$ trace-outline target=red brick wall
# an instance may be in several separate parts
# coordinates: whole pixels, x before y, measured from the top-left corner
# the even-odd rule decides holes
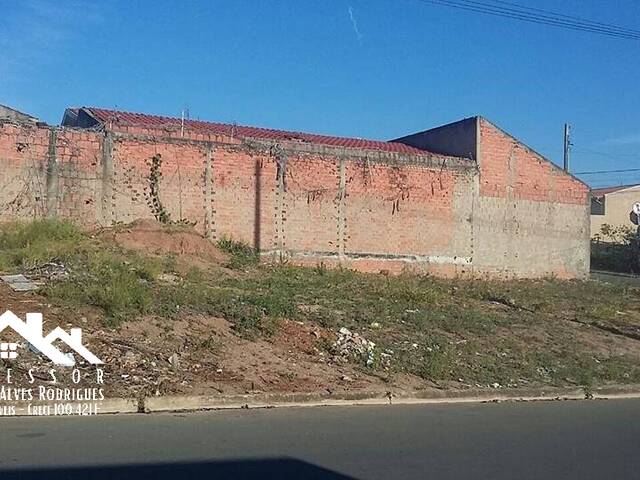
[[[277,160],[269,148],[253,148],[233,138],[211,137],[188,133],[183,139],[174,132],[157,132],[163,140],[151,136],[152,131],[126,127],[115,136],[113,149],[117,221],[128,221],[150,215],[148,196],[149,158],[159,154],[163,160],[160,199],[171,216],[197,222],[196,227],[207,233],[204,174],[208,148],[211,149],[211,233],[214,238],[225,236],[244,241],[258,247],[266,254],[285,251],[301,262],[349,263],[363,269],[399,271],[413,263],[411,256],[454,256],[458,251],[450,252],[457,221],[453,213],[453,195],[457,178],[466,173],[421,165],[370,161],[344,152],[304,152],[289,148],[283,155],[285,169],[284,184],[279,186]],[[437,271],[458,271],[438,264]]]
[[[396,273],[406,268],[443,275],[481,273],[537,276],[550,271],[576,275],[584,270],[580,258],[566,260],[564,237],[576,226],[565,220],[574,213],[554,210],[557,205],[586,206],[586,188],[492,125],[482,119],[480,174],[473,162],[444,156],[418,157],[290,143],[273,150],[273,145],[226,137],[125,127],[109,133],[0,123],[0,159],[2,179],[0,194],[0,220],[58,215],[71,218],[89,227],[152,217],[149,175],[153,156],[161,157],[160,200],[172,219],[194,222],[197,229],[213,238],[228,236],[258,247],[266,256],[282,253],[301,263],[346,264],[365,271],[389,270]],[[544,250],[545,225],[551,225],[552,246]],[[532,207],[525,202],[535,202],[550,206]]]
[[[0,220],[42,217],[48,213],[81,219],[87,223],[96,222],[96,169],[100,162],[101,148],[101,137],[97,133],[79,130],[57,129],[27,125],[18,125],[10,123],[0,123],[0,159],[1,163]],[[47,177],[47,170],[56,171],[55,180],[56,184],[51,184]],[[55,154],[56,163],[49,165],[50,151]],[[58,191],[58,195],[46,195],[54,189]]]
[[[301,262],[349,262],[367,270],[385,269],[396,271],[416,262],[414,257],[439,256],[446,259],[460,253],[450,249],[456,228],[453,200],[456,180],[466,172],[442,168],[440,159],[431,167],[400,157],[383,160],[368,153],[286,146],[280,158],[266,145],[244,144],[241,139],[170,131],[120,127],[108,134],[72,129],[58,129],[1,124],[0,159],[3,165],[4,189],[0,195],[3,219],[43,216],[49,213],[71,218],[88,226],[152,217],[149,177],[152,157],[161,158],[160,201],[172,219],[194,222],[198,230],[215,238],[227,236],[250,243],[268,254],[283,250]],[[50,139],[53,130],[57,169],[50,170]],[[282,183],[278,178],[278,161],[283,165],[285,174]],[[108,170],[102,163],[107,156]],[[206,181],[208,164],[210,183]]]
[[[49,144],[49,130],[32,127],[23,127],[7,123],[0,125],[0,153],[2,160],[0,183],[0,214],[2,219],[16,217],[27,218],[43,215],[46,209],[44,179],[44,169],[46,165],[42,159],[46,158]]]
[[[212,189],[212,209],[216,239],[225,236],[244,241],[263,250],[273,249],[275,240],[275,222],[276,170],[275,161],[266,155],[255,154],[231,147],[214,147],[212,165],[213,176]]]
[[[484,119],[480,119],[479,156],[480,177],[479,194],[474,203],[474,268],[476,272],[495,277],[508,278],[516,276],[530,277],[553,276],[565,278],[586,277],[589,271],[589,220],[588,187],[505,133]]]
[[[151,159],[155,156],[159,156],[161,163],[160,171],[162,175],[159,182],[160,201],[173,220],[185,219],[196,223],[197,228],[203,231],[205,214],[204,203],[204,168],[206,157],[206,150],[199,145],[164,143],[151,140],[123,139],[115,138],[112,153],[113,159],[114,191],[113,220],[127,223],[139,218],[149,217],[152,212],[149,204],[151,200],[149,176],[151,171]]]
[[[452,202],[454,186],[456,178],[452,171],[441,171],[426,169],[419,166],[391,166],[382,164],[350,163],[346,166],[347,186],[347,229],[346,252],[360,252],[400,254],[412,253],[420,255],[437,254],[448,248],[454,230],[453,207]]]
[[[587,186],[564,172],[539,155],[486,120],[480,119],[480,193],[484,196],[573,204],[586,204],[589,190]]]
[[[286,191],[285,198],[285,247],[294,249],[298,251],[327,252],[338,253],[339,245],[339,234],[338,229],[340,202],[339,197],[340,184],[339,179],[339,161],[335,158],[323,158],[314,156],[307,158],[294,157],[288,159],[285,180]]]

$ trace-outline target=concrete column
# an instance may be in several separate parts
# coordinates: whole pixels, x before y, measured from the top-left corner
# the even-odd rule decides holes
[[[277,170],[277,185],[275,195],[275,224],[275,247],[281,259],[285,256],[286,244],[285,228],[286,218],[286,204],[285,200],[286,188],[286,162],[287,164],[286,153],[279,147],[275,153],[275,157]]]
[[[337,217],[338,222],[337,237],[338,255],[342,258],[345,254],[346,232],[346,185],[345,162],[344,158],[342,156],[339,161],[339,181]]]
[[[103,138],[101,166],[102,167],[101,184],[101,198],[100,209],[101,223],[105,226],[110,226],[114,221],[114,190],[113,186],[114,180],[113,149],[113,137],[111,132],[106,132]]]
[[[56,217],[58,213],[59,193],[59,166],[57,158],[56,146],[57,142],[57,130],[51,127],[50,131],[47,162],[46,173],[46,216],[50,218]]]
[[[211,144],[209,144],[206,150],[204,180],[204,200],[205,222],[205,235],[210,241],[215,239],[213,212],[212,200],[213,202],[213,184],[212,163],[213,149]]]

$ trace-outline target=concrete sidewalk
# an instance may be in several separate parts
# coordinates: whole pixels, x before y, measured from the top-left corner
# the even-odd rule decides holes
[[[569,400],[610,399],[623,399],[640,398],[640,385],[598,387],[588,391],[582,388],[564,388],[552,387],[541,389],[536,389],[446,390],[431,390],[408,392],[363,391],[344,394],[290,393],[252,394],[220,396],[153,396],[136,399],[116,398],[108,398],[98,404],[98,414],[117,414],[171,412],[289,407],[373,405],[445,404]],[[16,416],[31,416],[30,412],[39,402],[17,402],[16,407]]]

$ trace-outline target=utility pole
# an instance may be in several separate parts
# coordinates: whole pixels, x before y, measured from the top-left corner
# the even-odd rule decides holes
[[[188,120],[190,119],[188,106],[187,108],[186,106],[182,109],[181,116],[181,137],[185,137],[184,136],[185,119]]]
[[[569,152],[571,143],[570,142],[570,124],[565,123],[564,128],[564,145],[563,168],[565,172],[569,172]]]

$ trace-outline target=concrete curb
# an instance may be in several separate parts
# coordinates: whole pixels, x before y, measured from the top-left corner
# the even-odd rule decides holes
[[[601,274],[599,275],[616,276],[629,278],[636,279],[640,279],[640,275],[630,273],[620,272],[616,272],[597,270],[591,270],[590,273]]]
[[[588,392],[581,388],[513,389],[489,390],[464,390],[458,391],[436,390],[412,392],[405,392],[398,394],[377,391],[359,392],[336,395],[310,394],[271,394],[222,396],[183,396],[149,397],[144,399],[143,409],[145,413],[181,411],[190,411],[261,408],[326,406],[385,405],[476,403],[516,401],[582,400],[591,399],[613,399],[640,398],[640,384],[631,386],[614,386],[598,388]]]
[[[137,399],[115,398],[108,398],[100,402],[100,405],[98,413],[103,414],[128,413],[136,413],[140,412],[139,402]]]
[[[181,412],[215,410],[267,408],[335,406],[447,404],[502,402],[567,400],[612,399],[625,399],[640,398],[640,385],[597,387],[587,392],[581,388],[511,389],[481,390],[431,390],[407,392],[362,391],[332,395],[315,393],[254,394],[219,396],[177,396],[147,397],[139,399],[125,398],[108,398],[98,402],[98,414],[115,414]],[[16,402],[14,416],[38,416],[29,412],[29,406],[36,407],[44,402]]]
[[[170,411],[212,410],[250,408],[267,408],[301,406],[327,406],[350,405],[378,405],[390,403],[389,396],[384,392],[370,392],[336,395],[335,396],[309,393],[305,394],[255,394],[224,396],[187,396],[149,397],[144,399],[144,413]]]

